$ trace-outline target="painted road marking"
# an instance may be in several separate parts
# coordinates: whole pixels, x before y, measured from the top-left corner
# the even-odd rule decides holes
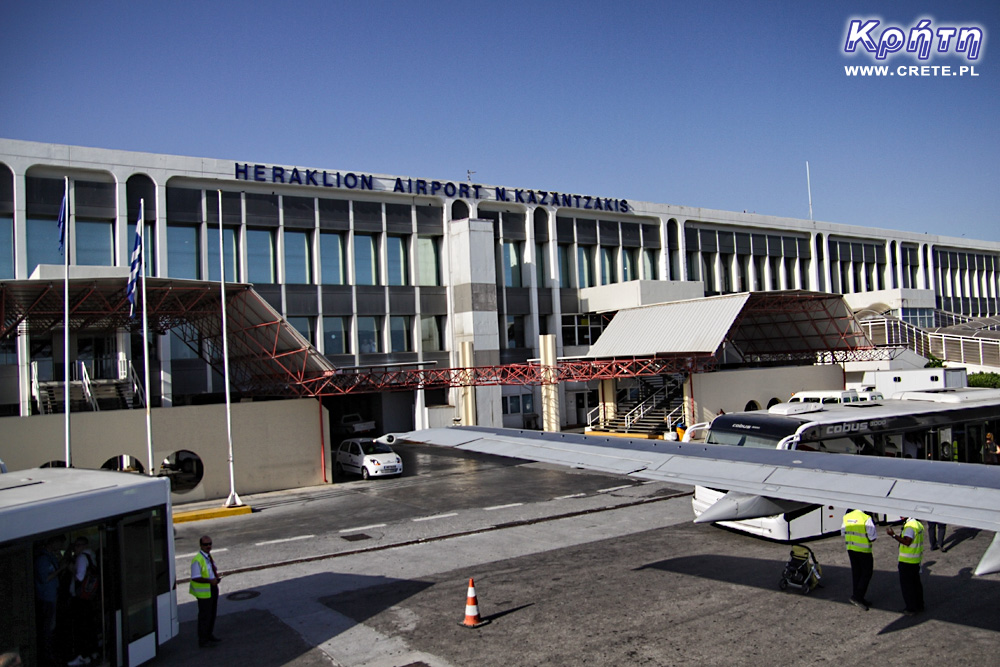
[[[569,499],[585,497],[587,495],[584,493],[577,493],[575,494],[565,495],[563,496],[555,497],[554,500]]]
[[[416,518],[411,519],[414,522],[419,522],[428,521],[446,518],[456,516],[459,514],[456,512],[451,513],[443,514],[424,517]]]
[[[378,523],[380,524],[375,524],[364,526],[345,529],[338,531],[340,533],[345,533],[352,532],[363,531],[376,528],[381,528],[387,525],[384,523]]]
[[[490,511],[509,508],[516,507],[523,505],[525,503],[513,503],[509,504],[502,505],[489,507],[484,508],[485,511]]]
[[[255,543],[255,546],[261,546],[281,543],[313,538],[316,536],[314,535],[304,535],[288,538],[279,539],[257,543]]]
[[[624,485],[598,490],[597,493],[608,493],[621,490],[627,489],[632,487],[634,485]]]
[[[190,553],[184,554],[179,554],[175,555],[175,559],[182,559],[193,558],[198,552],[194,552]],[[220,548],[218,549],[213,549],[212,553],[219,553],[224,552],[228,550],[227,548]]]

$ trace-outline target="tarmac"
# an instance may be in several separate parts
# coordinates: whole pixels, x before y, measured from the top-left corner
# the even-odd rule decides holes
[[[876,573],[869,593],[876,606],[868,613],[847,604],[851,575],[840,536],[809,542],[823,568],[823,587],[809,594],[777,590],[788,547],[709,526],[692,524],[690,498],[683,497],[519,524],[495,530],[369,551],[349,551],[318,559],[235,573],[225,578],[216,631],[223,643],[200,650],[195,639],[196,607],[181,584],[178,588],[180,635],[162,647],[153,664],[278,666],[291,665],[389,666],[641,664],[645,665],[912,664],[914,660],[947,661],[949,665],[978,665],[994,662],[1000,654],[1000,581],[997,576],[971,577],[971,570],[993,536],[966,529],[951,529],[948,552],[929,552],[925,558],[928,613],[912,618],[901,616],[894,548],[883,540],[876,545]],[[481,614],[492,623],[476,630],[462,627],[468,578],[475,577]],[[244,499],[248,504],[274,501],[270,495]],[[282,493],[307,497],[310,489]],[[184,505],[179,512],[208,509]]]

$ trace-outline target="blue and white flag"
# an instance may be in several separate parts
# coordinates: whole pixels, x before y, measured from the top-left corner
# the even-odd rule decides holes
[[[69,193],[64,192],[64,196],[62,200],[58,217],[57,223],[59,234],[59,252],[61,256],[64,251],[65,230],[67,206],[67,194]]]
[[[143,249],[142,236],[143,222],[141,210],[140,217],[137,222],[136,227],[136,233],[134,245],[131,256],[130,273],[127,288],[127,299],[130,303],[130,310],[129,319],[134,318],[135,312],[136,290],[138,280],[142,270]]]

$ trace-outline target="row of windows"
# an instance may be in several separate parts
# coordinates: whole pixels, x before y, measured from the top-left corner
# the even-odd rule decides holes
[[[285,229],[280,231],[283,248],[280,270],[284,272],[283,280],[279,280],[278,243],[279,229],[247,228],[242,235],[246,249],[246,281],[258,284],[276,283],[301,284],[411,285],[414,279],[419,286],[441,285],[440,237],[375,234]],[[210,230],[206,230],[207,254],[201,252],[202,228],[198,226],[167,224],[168,261],[170,278],[205,279],[206,272],[202,267],[202,258],[207,260],[207,279],[219,280],[219,243]],[[238,227],[223,227],[223,245],[227,279],[232,280],[238,264],[240,248]],[[416,253],[415,275],[411,276],[411,251]],[[313,252],[316,238],[319,242],[318,253]],[[351,248],[351,263],[346,253]]]
[[[312,316],[289,316],[286,321],[326,355],[363,354],[415,352],[414,335],[419,335],[421,351],[445,351],[444,340],[445,317],[436,315],[426,316],[393,316],[388,317],[364,316],[324,316],[320,318]],[[179,338],[173,335],[171,346],[173,359],[198,359],[198,354]],[[419,326],[419,331],[414,332],[414,322]],[[322,332],[316,328],[321,321]]]

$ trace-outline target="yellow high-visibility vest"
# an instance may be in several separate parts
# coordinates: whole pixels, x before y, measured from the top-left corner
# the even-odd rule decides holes
[[[854,510],[844,515],[843,522],[843,526],[846,545],[848,550],[864,553],[872,553],[872,544],[867,534],[866,523],[870,518],[867,514],[860,510]]]
[[[923,549],[923,540],[924,528],[921,522],[915,519],[910,518],[905,523],[903,527],[904,532],[908,528],[912,528],[914,532],[914,538],[909,546],[900,543],[898,560],[905,563],[918,564],[921,562]]]
[[[190,594],[199,599],[207,599],[211,597],[211,584],[207,583],[197,582],[192,579],[189,585],[189,590]],[[200,578],[206,579],[210,579],[210,576],[208,563],[203,554],[199,551],[191,561],[199,564],[201,573]]]

